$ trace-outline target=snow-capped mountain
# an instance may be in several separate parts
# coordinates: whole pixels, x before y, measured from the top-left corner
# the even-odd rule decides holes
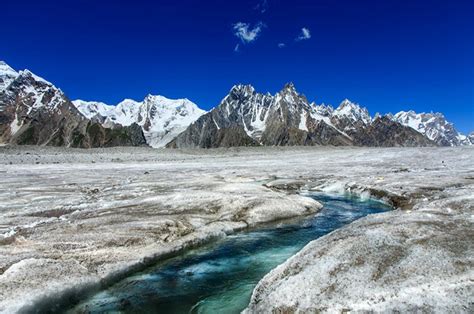
[[[469,134],[467,137],[467,138],[472,146],[473,144],[474,146],[474,131],[470,133]]]
[[[423,134],[441,146],[449,146],[470,145],[472,144],[468,137],[458,132],[454,127],[454,125],[446,120],[443,114],[439,113],[417,113],[413,111],[401,111],[393,116],[393,120],[410,127]]]
[[[274,95],[257,93],[251,85],[239,85],[233,86],[229,93],[218,106],[202,116],[166,146],[171,147],[218,147],[258,145],[309,145],[322,144],[345,145],[350,143],[349,137],[332,126],[328,118],[324,116],[308,103],[305,97],[297,93],[292,83],[286,85],[281,91]]]
[[[126,99],[114,106],[103,103],[78,100],[71,102],[65,94],[51,83],[27,70],[17,71],[0,60],[0,143],[47,145],[83,147],[148,144],[155,147],[209,147],[259,145],[352,145],[375,146],[443,146],[474,145],[474,134],[466,136],[456,131],[453,125],[440,113],[416,113],[412,111],[383,115],[378,114],[372,119],[367,109],[345,98],[336,109],[329,105],[309,103],[305,96],[298,93],[292,83],[286,84],[283,89],[274,95],[259,93],[250,85],[235,85],[217,107],[206,113],[187,99],[169,99],[162,96],[147,95],[143,101]]]
[[[79,100],[72,101],[76,107],[85,117],[99,122],[105,126],[112,124],[118,124],[126,126],[136,123],[141,126],[145,135],[148,144],[153,147],[163,147],[202,115],[206,111],[199,109],[197,105],[187,99],[169,99],[162,96],[148,95],[144,100],[140,102],[129,99],[124,100],[115,106],[111,106],[100,102],[90,102]]]
[[[19,74],[7,64],[3,61],[0,61],[0,92],[6,89],[10,84]]]
[[[100,120],[114,114],[115,110],[115,107],[106,104],[101,102],[90,101],[76,100],[71,101],[77,109],[88,119],[92,119],[96,118]]]
[[[238,85],[234,86],[220,104],[209,112],[198,119],[166,146],[171,147],[210,147],[256,145],[357,145],[380,146],[407,146],[434,145],[431,141],[419,133],[394,121],[383,117],[372,120],[367,110],[345,99],[338,108],[334,109],[330,106],[310,104],[304,95],[299,94],[291,82],[275,95],[257,93],[251,85]]]
[[[354,103],[347,99],[344,99],[341,103],[337,109],[333,113],[334,116],[340,117],[344,117],[351,121],[361,121],[365,124],[369,124],[371,122],[371,118],[368,111],[365,107],[361,107],[357,104]]]
[[[143,132],[134,127],[124,128],[114,126],[106,130],[101,125],[92,123],[81,114],[62,91],[49,82],[27,70],[16,72],[4,62],[0,62],[0,76],[2,84],[0,91],[0,143],[61,146],[84,147],[111,146],[120,145],[139,145],[144,143]]]
[[[343,131],[348,134],[356,133],[358,129],[368,126],[371,122],[371,118],[369,114],[367,109],[356,104],[345,98],[341,103],[337,109],[332,112],[331,120],[334,125],[339,129]]]

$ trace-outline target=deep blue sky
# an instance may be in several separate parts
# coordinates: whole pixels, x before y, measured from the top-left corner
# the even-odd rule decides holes
[[[298,89],[311,100],[336,105],[346,97],[365,106],[373,114],[378,111],[383,113],[411,109],[418,111],[441,111],[463,132],[474,131],[474,0],[465,1],[337,0],[291,1],[267,0],[266,10],[261,10],[263,1],[201,1],[179,0],[153,1],[102,1],[82,0],[60,1],[4,1],[1,5],[2,30],[0,40],[0,57],[16,69],[27,68],[57,85],[72,99],[98,100],[114,104],[125,98],[142,99],[147,93],[158,94],[173,98],[187,97],[205,109],[214,107],[235,83],[251,83],[258,91],[276,93],[287,81],[293,81]],[[258,37],[246,45],[235,36],[233,27],[237,22],[250,23],[250,30],[260,22],[264,24]],[[304,26],[311,32],[311,39],[295,41]],[[286,43],[285,48],[279,48],[278,43]],[[239,42],[239,52],[233,51]]]

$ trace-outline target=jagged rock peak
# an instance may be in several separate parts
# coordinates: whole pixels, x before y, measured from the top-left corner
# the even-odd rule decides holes
[[[368,111],[365,107],[360,107],[357,103],[353,103],[353,102],[346,98],[340,104],[338,108],[334,111],[334,115],[339,116],[345,116],[352,120],[357,121],[355,120],[360,120],[367,124],[371,122],[371,118]]]
[[[468,134],[470,135],[467,135],[467,139],[468,139],[471,145],[474,145],[474,131],[473,131]]]
[[[342,101],[337,109],[341,109],[346,107],[353,108],[361,108],[358,104],[353,102],[346,98]]]
[[[4,61],[0,60],[0,89],[5,88],[16,78],[26,79],[30,79],[37,82],[45,84],[51,87],[55,86],[50,82],[41,77],[40,77],[29,70],[28,69],[22,70],[18,72],[15,70]]]
[[[303,99],[305,103],[309,103],[304,95],[298,93],[293,83],[289,82],[284,85],[284,86],[282,90],[278,93],[276,93],[287,101],[292,102],[296,101],[298,99]]]
[[[310,104],[310,107],[314,109],[317,113],[322,115],[323,116],[330,117],[333,115],[334,109],[331,105],[327,105],[323,103],[320,105],[318,105],[314,102]]]
[[[237,84],[232,87],[229,93],[230,94],[247,96],[251,95],[255,93],[255,89],[252,85],[248,84]]]
[[[296,89],[293,82],[289,82],[285,84],[282,90],[282,92],[286,91],[287,92],[297,93],[296,90]]]
[[[49,86],[54,87],[54,85],[50,82],[39,76],[27,69],[20,71],[19,74],[20,77],[30,78],[34,80],[35,81],[45,84]]]
[[[18,72],[16,71],[3,61],[0,61],[0,91],[6,89],[13,80],[19,76]]]

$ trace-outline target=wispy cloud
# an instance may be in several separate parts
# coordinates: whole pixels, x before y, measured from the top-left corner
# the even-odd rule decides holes
[[[266,0],[261,0],[263,1],[259,1],[259,3],[253,8],[256,10],[260,12],[261,13],[265,13],[268,9],[269,8],[268,1]]]
[[[278,43],[277,47],[278,45],[278,48],[282,48],[286,47],[286,44],[284,43]]]
[[[234,52],[239,52],[240,45],[238,44],[237,43],[234,49]]]
[[[295,39],[296,41],[307,40],[311,38],[311,34],[309,29],[305,27],[303,27],[298,37]]]
[[[255,41],[258,37],[262,30],[265,25],[261,22],[258,23],[252,28],[250,24],[248,23],[239,22],[233,25],[234,35],[237,37],[245,44]]]

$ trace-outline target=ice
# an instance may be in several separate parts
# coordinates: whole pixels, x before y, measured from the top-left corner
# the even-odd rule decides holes
[[[22,124],[19,124],[18,117],[16,113],[15,115],[15,119],[11,122],[10,127],[10,131],[12,136],[13,135],[21,128]]]
[[[306,124],[306,117],[304,113],[305,112],[302,112],[300,118],[299,129],[304,131],[308,131]]]
[[[116,273],[126,275],[168,254],[221,237],[252,225],[257,227],[266,222],[309,215],[318,210],[319,204],[296,192],[300,189],[310,191],[353,192],[369,197],[381,198],[401,209],[388,213],[372,215],[310,243],[304,250],[270,273],[255,290],[249,311],[283,309],[298,305],[298,309],[314,308],[316,302],[336,312],[344,308],[385,310],[390,309],[409,310],[419,306],[423,309],[462,312],[472,294],[472,233],[473,227],[474,147],[437,148],[265,147],[201,150],[155,150],[148,148],[72,149],[44,147],[22,147],[2,146],[0,150],[0,233],[9,235],[7,242],[0,237],[0,312],[13,312],[34,307],[38,302],[64,296],[65,291],[82,291],[104,280],[112,280]]]

